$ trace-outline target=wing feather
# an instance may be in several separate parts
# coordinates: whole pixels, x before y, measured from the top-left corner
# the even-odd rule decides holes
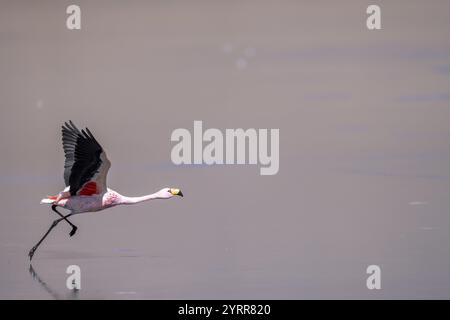
[[[70,195],[78,195],[84,185],[92,181],[96,182],[97,188],[96,193],[101,194],[107,190],[106,179],[110,164],[103,149],[88,128],[80,130],[70,121],[62,126],[62,139],[65,156],[64,175],[65,184],[70,187]]]

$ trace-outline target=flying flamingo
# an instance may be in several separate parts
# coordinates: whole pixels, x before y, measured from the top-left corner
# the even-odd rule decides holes
[[[130,197],[124,196],[111,189],[107,188],[106,179],[108,171],[110,167],[110,163],[103,149],[94,137],[88,128],[81,131],[70,121],[62,127],[62,139],[65,156],[64,177],[66,188],[55,196],[49,196],[41,200],[41,204],[51,204],[51,209],[58,214],[61,218],[54,220],[48,231],[44,235],[30,251],[29,254],[30,261],[36,250],[43,241],[57,224],[64,219],[72,228],[69,236],[73,236],[78,228],[68,220],[68,217],[77,214],[88,212],[94,212],[102,210],[118,205],[123,205],[134,204],[155,199],[168,199],[174,196],[184,196],[179,188],[164,188],[155,193],[138,197]],[[66,215],[61,214],[56,208],[58,207],[66,208],[71,212]]]

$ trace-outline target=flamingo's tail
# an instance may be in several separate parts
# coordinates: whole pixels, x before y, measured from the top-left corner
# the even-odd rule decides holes
[[[40,204],[53,204],[57,198],[56,196],[48,196],[48,197],[41,200]]]

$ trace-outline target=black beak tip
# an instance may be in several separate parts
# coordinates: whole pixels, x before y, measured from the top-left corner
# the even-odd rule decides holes
[[[181,190],[180,190],[178,194],[179,196],[183,197],[184,196]]]

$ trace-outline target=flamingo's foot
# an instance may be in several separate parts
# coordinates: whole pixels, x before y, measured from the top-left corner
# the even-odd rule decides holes
[[[76,232],[77,230],[77,228],[78,227],[74,226],[73,227],[69,235],[70,235],[71,238]]]

